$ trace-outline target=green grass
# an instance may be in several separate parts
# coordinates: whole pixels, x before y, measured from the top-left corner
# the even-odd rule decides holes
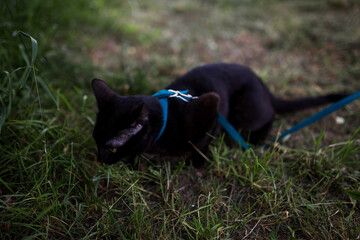
[[[357,239],[360,232],[359,196],[360,186],[359,101],[292,135],[289,139],[266,150],[256,149],[246,152],[226,144],[222,136],[213,141],[206,165],[199,170],[186,165],[183,157],[172,159],[142,155],[137,158],[137,167],[133,169],[121,163],[107,167],[96,162],[96,147],[91,135],[96,113],[96,104],[90,88],[90,80],[95,77],[104,79],[120,94],[152,94],[189,69],[204,63],[219,61],[233,62],[248,65],[257,72],[276,95],[285,97],[322,94],[335,91],[353,92],[360,89],[360,30],[359,4],[355,1],[322,0],[318,1],[227,1],[221,0],[201,1],[104,1],[100,0],[56,1],[5,1],[0,2],[0,101],[1,105],[0,132],[0,239],[53,239],[230,239]],[[278,119],[268,139],[319,110],[314,109]],[[336,124],[335,117],[343,117],[346,124]]]

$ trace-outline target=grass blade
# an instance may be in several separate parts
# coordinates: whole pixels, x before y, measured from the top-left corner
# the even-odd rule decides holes
[[[31,62],[31,66],[35,66],[34,65],[37,55],[38,49],[38,45],[37,40],[32,37],[28,34],[24,32],[21,31],[18,33],[26,37],[30,38],[31,42],[32,52]]]
[[[51,89],[50,89],[45,81],[39,76],[37,76],[36,79],[40,84],[55,104],[57,108],[58,109],[59,109],[59,105],[54,96],[52,93]]]
[[[360,200],[360,191],[352,190],[345,190],[345,193],[355,200]]]

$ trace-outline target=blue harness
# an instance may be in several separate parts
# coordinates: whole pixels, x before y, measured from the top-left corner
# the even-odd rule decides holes
[[[163,124],[161,129],[158,135],[155,140],[155,142],[160,138],[164,131],[166,126],[167,121],[168,109],[168,98],[177,98],[182,100],[183,101],[188,102],[194,99],[199,98],[188,94],[188,90],[180,91],[173,90],[169,89],[165,90],[162,90],[152,95],[154,97],[158,98],[160,102],[163,112]],[[224,116],[219,113],[218,116],[218,121],[221,125],[229,134],[236,142],[240,142],[242,147],[245,149],[250,149],[250,148],[245,141],[239,134],[235,128],[228,122]]]
[[[317,113],[306,119],[283,133],[279,137],[272,139],[271,143],[283,138],[288,135],[307,126],[316,121],[323,118],[341,108],[360,97],[360,91],[340,100],[329,106]],[[194,99],[199,98],[188,94],[188,90],[179,91],[168,89],[167,90],[163,90],[156,93],[151,96],[158,98],[160,102],[163,112],[163,124],[161,129],[155,141],[155,142],[160,138],[164,131],[166,126],[168,111],[168,98],[177,98],[183,101],[188,102]],[[242,148],[246,149],[250,149],[249,145],[246,142],[240,135],[236,129],[230,124],[224,116],[219,113],[218,116],[218,122],[231,137],[237,142],[241,144]],[[269,146],[269,144],[266,144],[262,147],[265,148]]]
[[[162,90],[152,95],[154,97],[158,98],[160,102],[163,112],[163,124],[161,129],[158,135],[155,140],[155,142],[160,138],[164,131],[166,126],[167,121],[168,109],[168,98],[177,98],[187,102],[193,99],[194,99],[198,98],[196,97],[191,96],[193,95],[187,94],[188,90],[180,91],[178,91],[169,89],[167,90]]]

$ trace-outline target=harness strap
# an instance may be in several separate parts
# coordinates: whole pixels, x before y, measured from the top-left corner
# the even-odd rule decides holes
[[[168,90],[162,90],[152,95],[154,97],[158,98],[163,111],[163,124],[161,129],[158,135],[155,140],[155,143],[161,137],[166,127],[168,111],[168,98],[172,98],[174,97],[186,102],[198,98],[188,94],[188,90],[182,91],[178,91],[170,89],[166,89]],[[236,142],[240,143],[241,145],[244,149],[250,149],[246,142],[240,135],[234,127],[228,122],[224,116],[219,113],[218,116],[218,121],[220,124]]]
[[[164,131],[166,126],[168,113],[168,98],[177,98],[182,100],[183,101],[187,102],[193,99],[198,98],[196,97],[191,96],[193,95],[187,94],[189,90],[179,91],[178,91],[170,89],[166,89],[158,92],[152,95],[154,97],[158,98],[163,111],[163,124],[161,129],[158,135],[155,140],[155,143],[160,138]]]
[[[168,109],[168,102],[167,98],[159,98],[160,103],[163,111],[163,124],[161,129],[158,135],[155,140],[155,142],[160,138],[164,131],[166,126],[167,121]]]

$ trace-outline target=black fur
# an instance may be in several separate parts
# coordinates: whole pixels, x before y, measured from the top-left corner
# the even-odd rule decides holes
[[[215,63],[195,68],[177,79],[167,87],[167,89],[182,90],[189,90],[189,94],[200,97],[188,103],[175,98],[170,98],[168,120],[164,133],[158,141],[154,143],[162,125],[162,111],[159,101],[155,97],[141,95],[125,97],[115,94],[102,80],[94,79],[92,83],[93,90],[97,100],[99,111],[93,135],[98,147],[98,160],[105,163],[111,164],[123,159],[128,156],[132,157],[142,152],[152,152],[169,155],[180,155],[193,150],[192,144],[205,153],[211,139],[206,133],[218,135],[220,127],[216,120],[218,112],[223,114],[235,128],[241,129],[241,134],[252,144],[257,144],[265,138],[271,127],[275,113],[281,114],[305,109],[336,101],[347,95],[341,94],[333,94],[324,96],[291,100],[284,100],[274,97],[264,85],[258,76],[246,67],[235,64]],[[201,164],[203,159],[195,154],[192,159],[195,166]]]

